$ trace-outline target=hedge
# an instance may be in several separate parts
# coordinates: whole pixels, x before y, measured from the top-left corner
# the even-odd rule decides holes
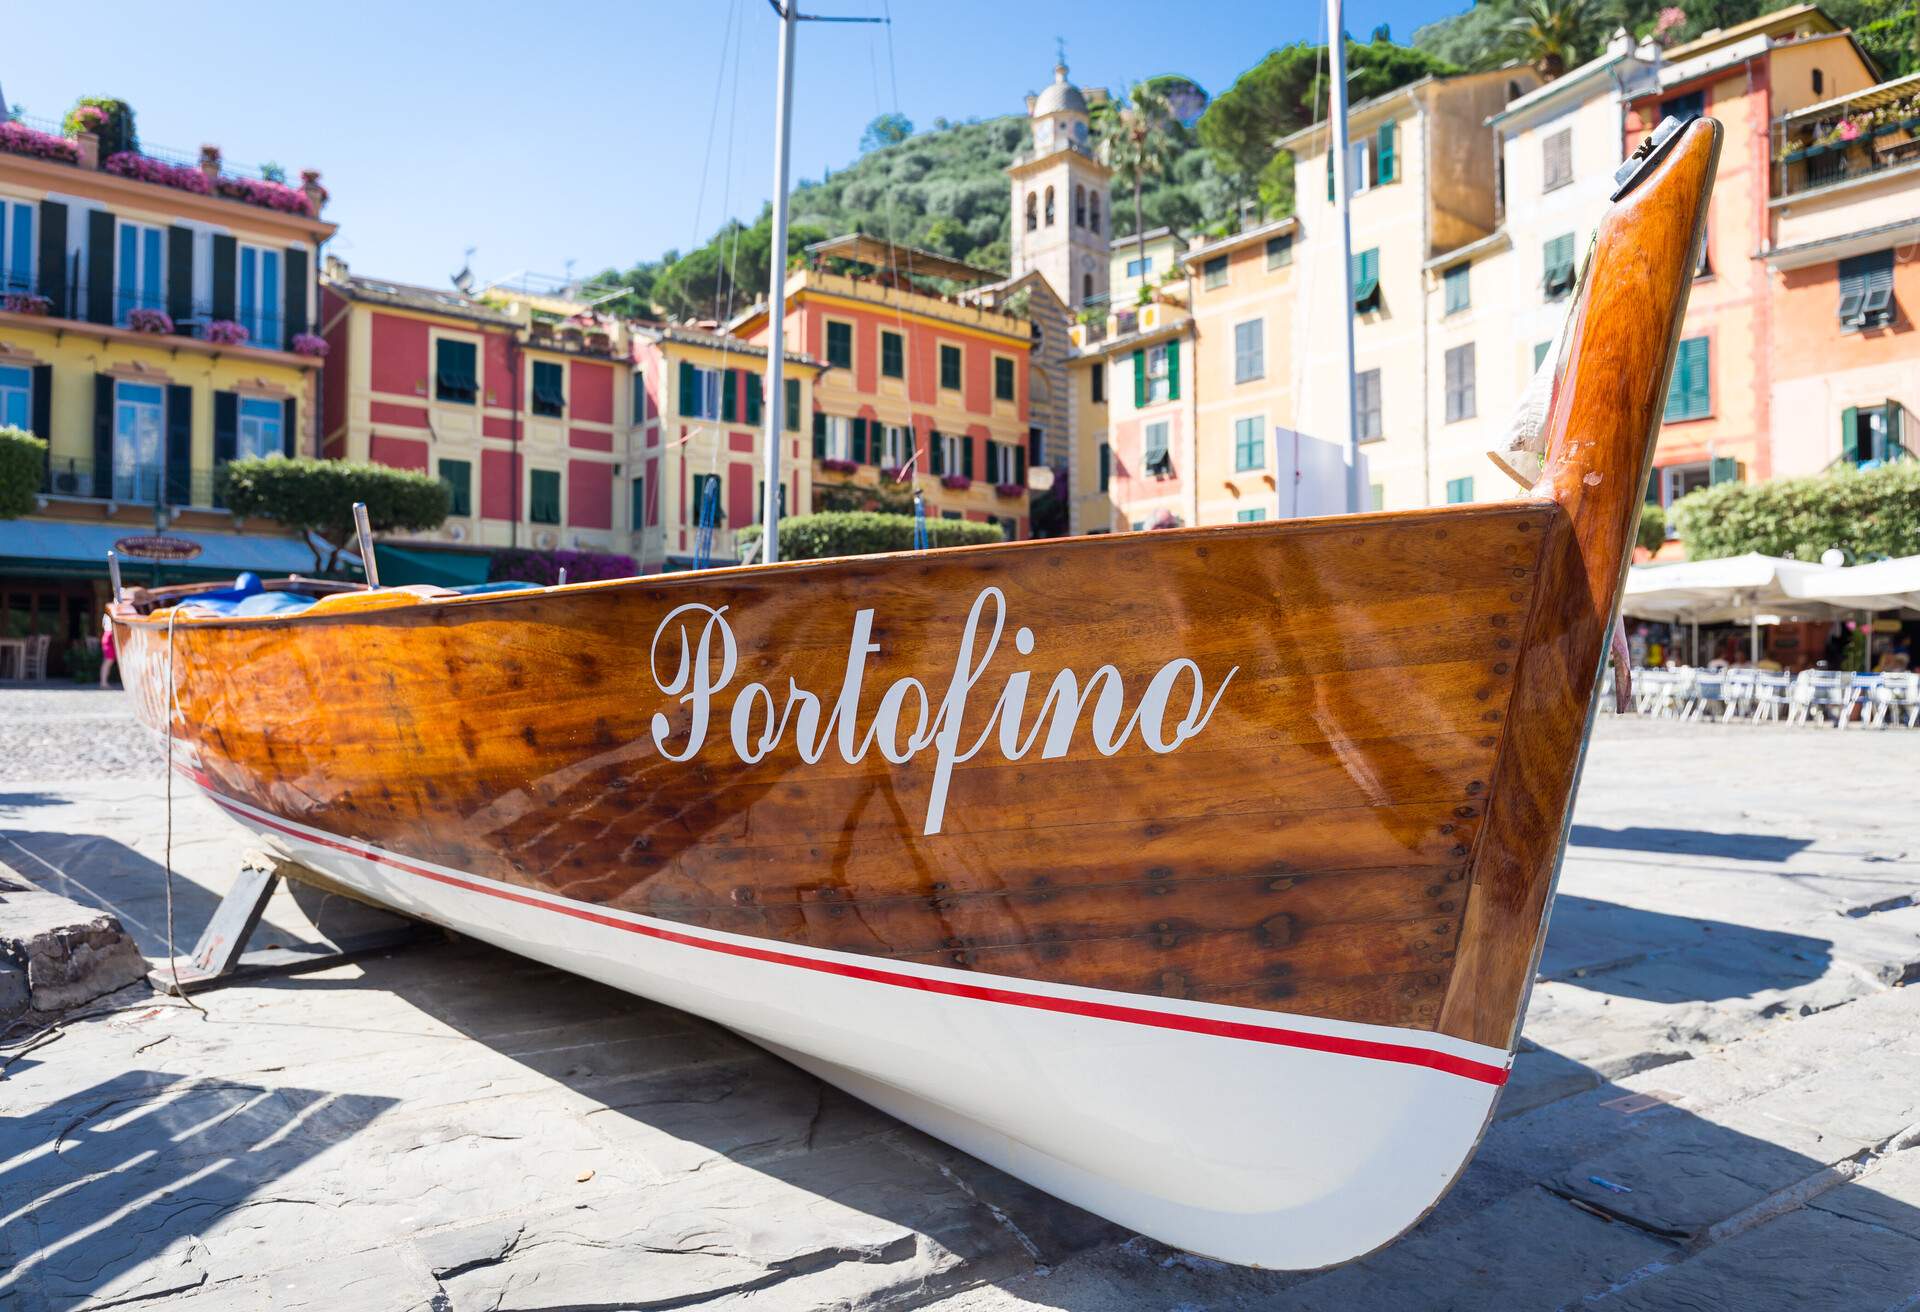
[[[1667,539],[1666,531],[1668,519],[1666,509],[1657,502],[1646,502],[1642,504],[1636,537],[1636,544],[1655,554],[1664,546]]]
[[[1812,561],[1836,546],[1860,560],[1920,554],[1920,461],[1902,459],[1870,469],[1843,468],[1833,473],[1753,484],[1728,482],[1699,490],[1673,503],[1671,513],[1691,560],[1755,553]]]
[[[439,528],[451,511],[451,491],[445,483],[426,474],[369,463],[275,456],[235,460],[222,467],[216,479],[219,502],[238,516],[260,515],[307,534],[319,569],[336,569],[340,553],[356,540],[352,506],[357,501],[366,502],[371,530],[420,532]],[[326,557],[311,537],[317,534],[331,544],[331,555]]]
[[[913,550],[915,546],[914,520],[911,515],[858,512],[826,512],[785,518],[780,521],[780,555],[782,560],[818,559]],[[1005,533],[999,526],[978,522],[929,517],[927,521],[929,544],[933,549],[1005,541]],[[735,537],[743,552],[760,541],[761,526],[753,525],[740,530]]]
[[[0,519],[20,517],[33,509],[44,479],[48,446],[46,442],[26,431],[10,427],[0,427]]]

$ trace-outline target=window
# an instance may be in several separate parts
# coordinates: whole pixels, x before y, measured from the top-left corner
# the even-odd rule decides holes
[[[1355,254],[1352,258],[1353,289],[1355,312],[1360,313],[1379,309],[1381,304],[1379,280],[1379,252],[1377,247]]]
[[[1045,225],[1050,227],[1055,225],[1055,194],[1053,186],[1048,186],[1045,191],[1044,210],[1044,217]]]
[[[1022,455],[1020,447],[1016,444],[990,441],[987,445],[987,480],[998,485],[1011,485],[1023,482]]]
[[[1357,436],[1360,441],[1376,440],[1382,437],[1381,371],[1376,368],[1357,373],[1355,377],[1355,400]]]
[[[1889,249],[1842,259],[1839,263],[1839,320],[1844,329],[1886,326],[1893,318],[1892,304],[1894,253]]]
[[[1292,264],[1293,244],[1293,235],[1289,233],[1270,237],[1265,244],[1266,266],[1268,271]]]
[[[1267,511],[1262,508],[1236,510],[1235,515],[1236,522],[1247,523],[1261,522],[1267,519]]]
[[[1445,313],[1450,315],[1470,308],[1471,303],[1470,282],[1471,264],[1463,262],[1446,270],[1444,275]]]
[[[940,371],[940,388],[951,390],[960,390],[962,386],[962,351],[960,347],[942,344],[939,349]]]
[[[118,227],[118,258],[115,272],[117,283],[114,321],[123,327],[128,323],[130,313],[136,309],[164,310],[162,235],[158,227],[122,221]]]
[[[1096,233],[1100,231],[1101,222],[1100,217],[1100,194],[1096,191],[1090,195],[1089,212],[1089,227],[1091,231]]]
[[[852,325],[846,322],[828,321],[826,325],[826,353],[829,366],[851,368],[853,362]]]
[[[1015,365],[1013,360],[1005,357],[994,357],[994,391],[996,399],[1010,401],[1015,400]]]
[[[1660,110],[1661,118],[1672,117],[1685,121],[1702,116],[1705,110],[1705,95],[1703,90],[1669,98],[1661,103]]]
[[[473,404],[478,391],[476,361],[477,349],[475,342],[442,337],[436,340],[435,375],[435,396],[437,400],[462,404]]]
[[[1164,420],[1146,425],[1144,435],[1143,452],[1146,471],[1157,477],[1167,477],[1173,473],[1169,447],[1169,423]]]
[[[631,413],[633,426],[642,426],[649,420],[649,400],[644,373],[636,371],[632,379]]]
[[[1094,281],[1092,273],[1083,273],[1082,278],[1082,295],[1083,301],[1091,301],[1094,297]]]
[[[1228,257],[1222,255],[1205,261],[1203,268],[1204,284],[1207,290],[1219,289],[1228,285],[1229,277]]]
[[[1374,184],[1371,170],[1372,150],[1371,143],[1364,140],[1349,143],[1348,152],[1348,176],[1351,194],[1358,194],[1370,190]]]
[[[281,310],[281,255],[280,251],[241,244],[237,251],[237,320],[248,330],[250,343],[278,348],[282,343],[284,334]]]
[[[1091,401],[1097,404],[1105,402],[1105,362],[1096,361],[1091,366],[1090,386],[1091,390]]]
[[[1814,68],[1811,73],[1811,85],[1813,94],[1818,97],[1824,94],[1824,77],[1822,69]]]
[[[881,372],[884,377],[904,378],[904,337],[900,333],[882,330],[881,335]]]
[[[896,469],[903,468],[914,455],[914,446],[910,429],[897,425],[888,425],[883,428],[879,463],[886,467]]]
[[[971,449],[961,436],[936,432],[931,432],[929,444],[932,467],[929,472],[935,475],[959,474],[970,476]]]
[[[1111,480],[1112,467],[1111,448],[1104,440],[1098,444],[1099,465],[1098,470],[1098,490],[1103,493],[1109,491]]]
[[[1162,345],[1147,348],[1144,356],[1146,369],[1146,403],[1150,404],[1172,399],[1168,348]]]
[[[1536,343],[1533,353],[1533,366],[1536,371],[1546,359],[1553,344],[1551,340]]]
[[[285,406],[280,400],[242,395],[238,403],[238,427],[236,445],[236,458],[263,457],[284,454],[284,436]]]
[[[1027,232],[1035,231],[1038,225],[1037,218],[1037,199],[1035,194],[1030,192],[1026,198],[1025,211],[1025,225]]]
[[[1446,350],[1444,360],[1446,398],[1446,423],[1476,417],[1475,378],[1475,344],[1468,343]]]
[[[725,499],[720,475],[716,473],[696,473],[691,478],[691,502],[695,524],[710,522],[717,525],[725,521]],[[711,515],[711,520],[707,521],[707,515]]]
[[[1575,281],[1574,252],[1574,235],[1567,232],[1544,243],[1542,287],[1545,298],[1550,301],[1563,297],[1573,288]]]
[[[532,412],[537,416],[558,417],[564,414],[565,402],[562,367],[558,362],[536,361],[532,363]]]
[[[1045,452],[1044,429],[1038,426],[1030,426],[1028,435],[1027,456],[1029,464],[1045,464]]]
[[[1153,262],[1151,255],[1127,261],[1126,272],[1128,278],[1139,278],[1143,279],[1151,273]]]
[[[165,453],[164,389],[160,385],[123,382],[114,383],[113,449],[112,454],[112,495],[115,500],[131,502],[153,502],[159,500]]]
[[[0,366],[0,426],[30,431],[32,427],[31,418],[31,385],[32,375],[29,369],[15,366]]]
[[[1474,479],[1470,476],[1448,480],[1446,487],[1446,500],[1448,504],[1458,504],[1470,502],[1474,499]]]
[[[1543,138],[1543,191],[1551,191],[1574,181],[1571,156],[1571,128],[1564,128]]]
[[[682,417],[707,420],[718,420],[722,418],[723,392],[723,370],[701,368],[686,360],[679,363],[679,412]]]
[[[1087,220],[1087,195],[1084,186],[1075,186],[1074,226],[1085,228]]]
[[[26,202],[0,200],[0,291],[28,292],[33,289],[35,206]]]
[[[756,480],[755,489],[755,499],[753,505],[753,523],[765,524],[765,480]],[[783,483],[777,487],[776,496],[777,503],[776,518],[783,519],[788,516],[787,497],[787,486]]]
[[[1265,468],[1264,416],[1255,416],[1236,420],[1234,428],[1235,444],[1235,470],[1243,472]]]
[[[630,480],[629,531],[641,531],[646,525],[646,511],[645,480],[643,476],[635,476]]]
[[[1684,496],[1712,485],[1714,481],[1712,463],[1703,462],[1690,464],[1669,466],[1656,471],[1660,477],[1666,505],[1670,506]]]
[[[1709,339],[1703,336],[1683,340],[1678,344],[1664,417],[1666,423],[1706,417],[1711,414]]]
[[[1234,325],[1234,375],[1236,384],[1263,378],[1264,373],[1264,320],[1256,319]]]
[[[1881,405],[1870,407],[1849,407],[1842,413],[1842,459],[1856,465],[1864,465],[1902,458],[1908,454],[1903,443],[1903,412],[1899,402],[1890,400]]]
[[[532,469],[530,475],[529,521],[540,524],[557,524],[561,523],[560,480],[558,470]]]
[[[464,460],[441,459],[438,463],[439,479],[450,489],[450,515],[456,517],[466,517],[472,514],[471,489],[471,463]]]
[[[1379,511],[1384,509],[1384,484],[1374,483],[1369,485],[1369,505],[1371,510]]]
[[[852,421],[847,417],[815,413],[815,456],[822,459],[847,460],[853,459],[852,444]]]

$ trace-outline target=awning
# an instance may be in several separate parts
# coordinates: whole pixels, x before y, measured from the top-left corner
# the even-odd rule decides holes
[[[0,576],[29,576],[106,577],[106,554],[119,539],[152,531],[127,524],[87,523],[39,519],[0,520]],[[314,554],[302,538],[249,534],[186,531],[171,527],[166,535],[193,541],[202,547],[201,555],[185,561],[152,562],[123,557],[123,567],[130,581],[145,583],[154,577],[154,566],[164,581],[192,581],[230,577],[247,570],[268,577],[316,573]]]
[[[1824,570],[1817,564],[1750,553],[1742,556],[1658,565],[1635,566],[1630,570],[1621,608],[1625,615],[1660,621],[1709,623],[1746,622],[1759,612],[1777,615],[1800,614],[1823,619],[1829,613],[1822,605],[1794,596],[1787,581]]]
[[[380,584],[384,586],[423,584],[445,587],[470,586],[486,582],[492,561],[491,553],[445,551],[375,542],[374,548]]]
[[[1907,611],[1920,613],[1920,556],[1909,556],[1850,567],[1825,568],[1787,580],[1787,590],[1796,597],[1823,602],[1839,610],[1884,612]]]

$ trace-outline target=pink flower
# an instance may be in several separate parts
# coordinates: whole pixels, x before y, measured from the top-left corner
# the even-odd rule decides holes
[[[858,464],[852,460],[836,458],[824,458],[819,461],[821,469],[828,472],[847,473],[855,472],[858,468]]]
[[[963,491],[970,489],[972,485],[972,479],[962,474],[947,474],[942,477],[941,482],[942,486],[950,490]]]
[[[109,117],[104,110],[96,106],[84,106],[75,111],[75,121],[82,131],[98,132],[108,123]]]
[[[1025,494],[1026,488],[1018,483],[1004,482],[995,485],[996,494],[1003,497],[1017,497]]]
[[[50,314],[52,307],[52,300],[44,295],[14,292],[6,294],[0,301],[0,308],[10,313],[35,316],[44,316]]]
[[[219,195],[262,207],[300,215],[312,215],[312,206],[304,192],[284,184],[252,179],[223,176],[218,179],[215,189]]]
[[[208,323],[202,333],[204,340],[221,345],[246,345],[251,335],[247,328],[233,320],[215,320]]]
[[[1843,119],[1839,126],[1839,138],[1843,141],[1852,141],[1858,138],[1861,132],[1859,125],[1850,119]]]
[[[1656,36],[1664,35],[1669,31],[1683,25],[1687,19],[1685,11],[1677,7],[1665,7],[1658,12],[1654,31]]]
[[[210,187],[205,175],[199,168],[175,165],[130,151],[122,151],[109,156],[102,166],[106,171],[117,175],[200,194],[208,194]]]
[[[329,353],[329,344],[323,337],[310,333],[300,333],[293,337],[291,345],[293,352],[302,355],[323,358]]]
[[[156,334],[172,334],[175,326],[170,316],[165,312],[156,308],[140,307],[130,311],[128,317],[128,325],[133,331]]]
[[[0,124],[0,151],[68,163],[77,163],[79,159],[78,146],[67,138],[38,131],[18,122],[9,121]]]

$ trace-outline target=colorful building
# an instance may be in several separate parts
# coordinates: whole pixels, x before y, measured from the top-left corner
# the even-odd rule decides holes
[[[0,524],[0,635],[48,635],[52,668],[62,669],[71,643],[96,636],[106,587],[105,552],[123,537],[162,530],[195,544],[198,556],[164,565],[128,562],[129,582],[176,581],[258,570],[283,573],[316,568],[306,542],[258,519],[241,525],[220,503],[216,474],[225,462],[244,455],[315,453],[322,405],[314,323],[316,255],[335,227],[317,217],[326,197],[314,173],[301,188],[226,168],[212,147],[196,163],[99,136],[16,119],[0,126],[0,423],[29,429],[51,444],[43,491],[31,515]]]
[[[1184,526],[1198,523],[1199,465],[1195,404],[1197,359],[1194,317],[1182,302],[1185,284],[1177,284],[1144,306],[1116,308],[1100,325],[1077,324],[1075,331],[1081,350],[1076,372],[1085,388],[1090,416],[1096,423],[1103,407],[1105,423],[1089,455],[1104,497],[1088,496],[1081,505],[1082,532],[1101,530],[1103,515],[1116,531]],[[1094,401],[1095,388],[1105,403]]]
[[[1656,87],[1629,97],[1622,146],[1631,150],[1666,117],[1711,116],[1726,129],[1708,217],[1707,239],[1686,312],[1648,496],[1667,504],[1700,487],[1727,480],[1762,481],[1774,476],[1772,386],[1775,299],[1767,262],[1754,256],[1772,245],[1773,122],[1808,106],[1866,89],[1877,80],[1873,67],[1855,41],[1816,7],[1803,5],[1769,14],[1668,50]]]
[[[1817,473],[1841,465],[1910,457],[1920,434],[1920,349],[1914,342],[1915,313],[1920,310],[1920,73],[1842,95],[1779,116],[1773,126],[1772,240],[1764,255],[1771,291],[1770,400],[1773,470],[1777,476]]]
[[[998,276],[924,251],[911,251],[857,233],[809,248],[810,266],[789,277],[783,339],[788,350],[822,361],[825,371],[813,388],[808,423],[813,461],[810,510],[838,508],[912,487],[922,494],[928,515],[997,523],[1014,539],[1029,536],[1027,473],[1030,434],[1029,320],[921,287],[919,278],[984,286]],[[772,338],[765,304],[729,324],[730,334],[765,347]],[[827,263],[840,263],[846,272],[828,272]]]

